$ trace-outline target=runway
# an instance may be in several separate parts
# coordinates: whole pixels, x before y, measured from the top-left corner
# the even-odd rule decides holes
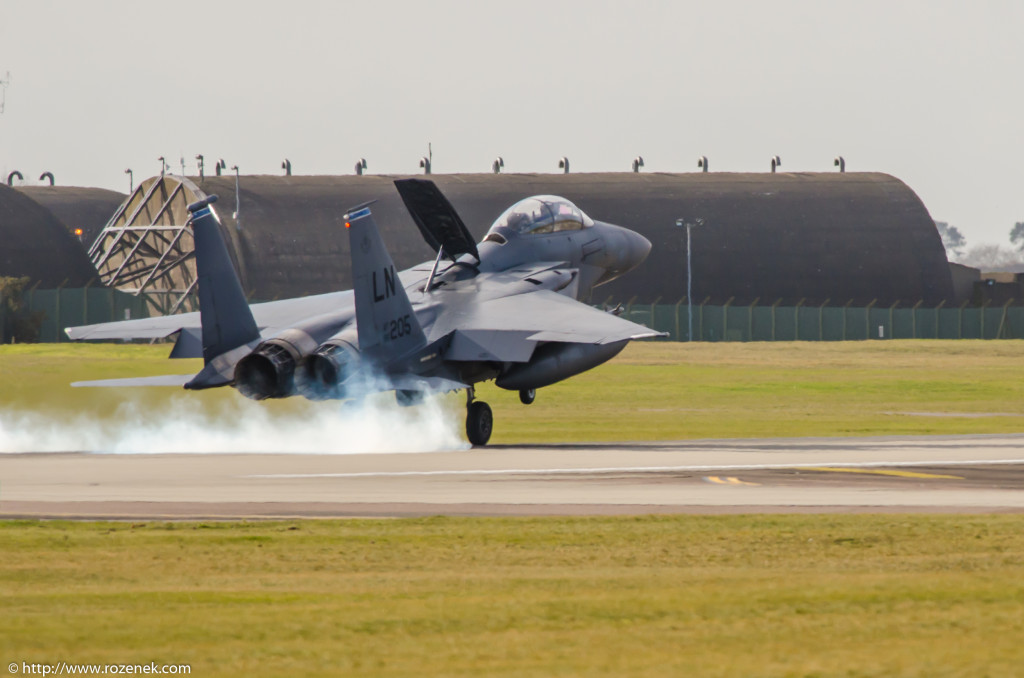
[[[1024,435],[994,435],[679,441],[675,442],[492,447],[448,452],[381,454],[164,454],[138,455],[63,453],[0,455],[0,517],[155,519],[165,518],[236,519],[245,518],[455,515],[590,515],[683,513],[878,512],[1024,512]]]

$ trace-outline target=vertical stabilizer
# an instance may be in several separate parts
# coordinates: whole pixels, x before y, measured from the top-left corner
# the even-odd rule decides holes
[[[239,347],[259,339],[259,332],[231,260],[221,232],[219,219],[211,206],[217,199],[217,195],[212,195],[187,207],[192,215],[192,225],[197,263],[198,283],[204,364],[208,365],[217,357]]]
[[[401,357],[426,344],[426,339],[413,311],[410,301],[399,279],[392,260],[385,247],[367,204],[352,209],[345,216],[345,226],[349,231],[359,349],[363,352],[388,359]]]

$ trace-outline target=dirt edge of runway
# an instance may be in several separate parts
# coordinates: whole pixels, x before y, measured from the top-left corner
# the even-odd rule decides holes
[[[618,516],[655,515],[820,514],[997,514],[1024,513],[1024,508],[952,506],[755,506],[674,505],[524,504],[337,503],[241,502],[234,503],[101,501],[90,502],[3,501],[0,505],[0,519],[97,520],[270,520],[293,519],[394,518],[441,516],[465,517]]]

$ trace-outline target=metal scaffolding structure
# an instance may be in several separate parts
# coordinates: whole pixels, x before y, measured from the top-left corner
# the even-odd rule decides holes
[[[144,295],[151,315],[162,315],[198,310],[197,281],[193,236],[188,224],[188,204],[205,197],[205,193],[187,178],[169,175],[151,177],[142,182],[118,209],[91,246],[89,256],[105,285],[137,296]]]

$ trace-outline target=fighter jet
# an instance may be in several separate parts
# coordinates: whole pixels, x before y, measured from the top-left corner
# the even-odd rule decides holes
[[[78,386],[180,385],[189,390],[231,386],[251,399],[303,396],[312,400],[360,398],[372,393],[393,390],[400,405],[414,405],[432,392],[467,391],[466,434],[472,445],[484,446],[492,435],[492,408],[475,397],[475,384],[493,379],[500,388],[518,391],[521,403],[532,404],[537,390],[597,366],[618,354],[630,340],[664,335],[578,301],[593,288],[638,266],[652,247],[645,237],[625,228],[593,220],[564,197],[544,195],[522,199],[500,215],[478,245],[451,204],[431,181],[405,178],[394,182],[417,227],[437,254],[435,259],[398,273],[375,225],[371,202],[351,208],[343,219],[350,238],[354,290],[249,305],[229,256],[212,195],[189,206],[197,264],[200,312],[68,328],[65,333],[74,340],[165,338],[178,333],[170,358],[202,357],[205,365],[198,374],[82,382]]]

